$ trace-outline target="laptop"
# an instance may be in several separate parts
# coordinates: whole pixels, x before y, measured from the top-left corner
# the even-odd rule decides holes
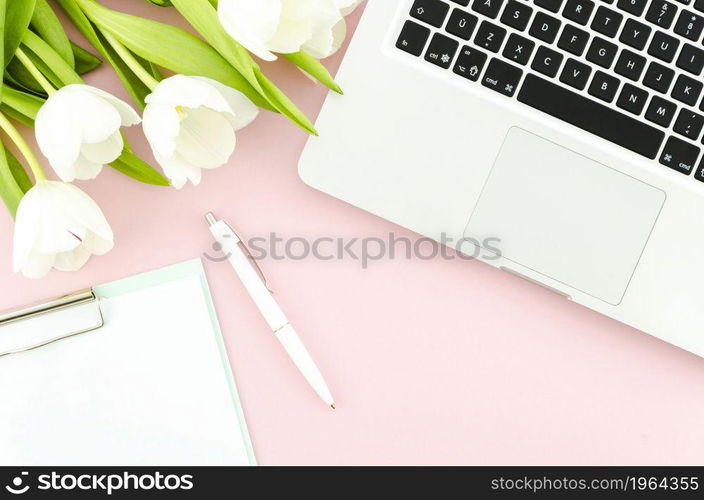
[[[346,95],[329,95],[316,124],[321,136],[310,138],[300,161],[299,174],[308,185],[421,234],[453,246],[497,268],[539,284],[575,302],[697,354],[704,355],[704,161],[702,157],[704,44],[704,0],[369,0],[337,78]]]

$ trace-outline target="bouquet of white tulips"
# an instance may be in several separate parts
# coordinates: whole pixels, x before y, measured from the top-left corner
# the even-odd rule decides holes
[[[102,255],[113,248],[114,235],[98,204],[71,182],[96,178],[107,165],[138,181],[157,186],[183,187],[188,181],[197,186],[203,171],[227,164],[235,149],[236,131],[252,122],[262,108],[280,114],[311,134],[317,133],[309,119],[267,78],[251,54],[270,62],[280,54],[312,78],[339,93],[343,92],[319,60],[337,52],[346,35],[345,18],[362,0],[146,0],[159,6],[176,8],[201,37],[177,27],[113,10],[93,0],[0,0],[0,60],[5,74],[0,89],[0,129],[4,132],[0,146],[0,196],[15,219],[13,269],[31,278],[43,277],[52,269],[70,271],[80,269],[92,255]],[[104,62],[112,67],[134,102],[130,104],[84,82],[82,77]],[[134,154],[121,129],[141,124],[159,170]],[[69,39],[54,9],[59,6],[98,55],[85,50]],[[34,128],[36,140],[44,159],[38,158],[17,129],[15,123]]]

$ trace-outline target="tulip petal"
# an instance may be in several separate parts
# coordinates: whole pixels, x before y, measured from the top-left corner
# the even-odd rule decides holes
[[[204,106],[220,112],[232,112],[229,104],[217,88],[211,84],[212,80],[205,78],[192,77],[181,75],[177,75],[162,81],[153,92],[145,100],[148,106],[155,105],[164,105],[173,108],[196,108]]]
[[[207,108],[202,108],[188,110],[188,115],[181,123],[181,132],[177,140],[177,151],[187,163],[200,168],[216,168],[226,163],[234,152],[236,144],[236,136],[232,126],[224,115]]]
[[[104,141],[116,131],[120,129],[122,122],[121,116],[117,109],[104,100],[89,93],[82,93],[80,99],[76,99],[76,105],[72,112],[78,119],[81,129],[83,142],[90,143],[96,143]]]
[[[268,42],[268,46],[271,51],[279,53],[292,53],[299,52],[304,44],[314,36],[314,18],[316,11],[321,6],[316,2],[309,0],[282,0],[282,7],[279,24],[275,34]]]
[[[91,253],[82,245],[73,250],[57,254],[53,266],[56,270],[71,272],[76,271],[83,267],[90,258]]]
[[[218,5],[218,16],[221,24],[231,37],[257,56],[265,60],[272,61],[277,57],[268,49],[268,43],[276,33],[282,9],[282,0],[219,0]]]
[[[88,230],[92,231],[101,237],[110,240],[114,239],[113,233],[101,209],[93,199],[77,187],[71,184],[65,184],[56,182],[54,188],[54,202],[57,210],[63,211],[68,217],[84,226]]]
[[[21,200],[16,214],[13,245],[13,268],[15,272],[21,271],[30,255],[39,237],[39,233],[41,221],[41,209],[38,190],[34,189],[30,189]]]
[[[22,200],[17,213],[14,240],[13,268],[31,278],[41,278],[53,267],[65,270],[75,270],[83,266],[92,253],[98,254],[107,252],[113,246],[113,233],[100,209],[90,197],[78,188],[70,184],[53,181],[42,180],[29,190]]]
[[[15,271],[20,272],[26,277],[32,279],[40,279],[47,275],[53,266],[55,259],[55,254],[42,254],[33,250],[27,257],[20,268]]]
[[[122,152],[124,146],[124,142],[121,133],[118,131],[107,139],[98,143],[87,143],[82,145],[81,152],[82,156],[89,161],[101,165],[109,164],[118,158]]]
[[[47,158],[59,177],[66,181],[72,180],[71,167],[80,154],[82,137],[81,132],[74,122],[75,117],[71,108],[66,102],[56,98],[60,95],[61,89],[47,100],[45,104],[40,108],[35,120],[35,134],[39,147],[43,154]]]
[[[206,82],[211,86],[216,88],[227,102],[233,114],[228,117],[231,124],[235,130],[239,130],[250,124],[259,114],[259,109],[252,101],[239,91],[212,79],[201,77],[192,77]]]
[[[74,164],[72,169],[73,173],[71,180],[64,180],[67,182],[71,182],[76,179],[81,180],[93,180],[100,174],[103,168],[103,163],[97,163],[90,160],[81,154]]]
[[[340,11],[343,16],[347,16],[353,12],[362,2],[362,0],[335,0]]]
[[[173,155],[176,149],[176,140],[180,131],[180,119],[175,107],[159,104],[148,104],[145,109],[144,114],[143,131],[154,152],[166,157]]]
[[[83,245],[91,254],[99,256],[108,253],[114,247],[114,243],[113,239],[107,239],[100,236],[89,230],[84,240],[84,244]]]
[[[313,57],[320,59],[330,56],[335,50],[335,36],[333,30],[340,22],[344,20],[337,5],[332,0],[327,0],[318,4],[312,16],[314,28],[312,35],[309,40],[302,45],[301,49]]]
[[[103,99],[113,106],[119,112],[123,126],[131,126],[139,124],[141,121],[139,114],[127,103],[111,94],[98,88],[86,85],[87,86],[83,86],[84,90],[92,93]]]
[[[162,167],[165,175],[169,178],[173,187],[180,190],[190,180],[195,185],[199,184],[202,176],[201,169],[191,165],[178,155],[174,155],[170,157],[163,156],[156,151],[154,155],[156,159]]]

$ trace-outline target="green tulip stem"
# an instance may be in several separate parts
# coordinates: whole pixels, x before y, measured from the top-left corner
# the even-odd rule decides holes
[[[152,92],[160,82],[151,75],[129,50],[110,33],[106,30],[101,31],[101,32],[109,44],[132,71]]]
[[[0,112],[0,128],[7,134],[10,139],[16,146],[22,155],[26,160],[37,182],[48,179],[47,178],[36,156],[25,140],[19,132],[3,113]]]
[[[49,95],[51,95],[57,91],[48,80],[36,66],[22,49],[18,48],[15,54],[20,61],[40,85],[47,93]]]

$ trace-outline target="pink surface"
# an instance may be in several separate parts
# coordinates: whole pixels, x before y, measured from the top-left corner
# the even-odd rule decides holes
[[[339,406],[335,413],[324,406],[296,372],[228,266],[204,261],[259,462],[265,464],[699,464],[704,461],[704,360],[592,312],[533,285],[477,262],[454,260],[382,260],[363,270],[357,261],[269,260],[261,262],[279,299],[326,376]],[[238,149],[229,166],[205,174],[201,186],[180,191],[142,186],[108,169],[96,181],[79,184],[101,204],[116,234],[116,249],[73,274],[53,273],[42,281],[30,281],[11,272],[11,221],[4,211],[0,216],[0,310],[189,259],[208,251],[212,242],[202,216],[209,210],[232,222],[247,237],[264,236],[273,230],[284,236],[387,237],[389,232],[415,239],[412,233],[315,191],[300,182],[295,168],[307,136],[278,116],[265,112],[253,125],[240,133]],[[310,116],[316,115],[326,93],[286,64],[265,65],[267,71]],[[140,0],[105,3],[176,21],[173,11],[147,6]],[[90,76],[89,81],[125,97],[109,68]],[[150,158],[139,130],[129,131],[137,150]]]

